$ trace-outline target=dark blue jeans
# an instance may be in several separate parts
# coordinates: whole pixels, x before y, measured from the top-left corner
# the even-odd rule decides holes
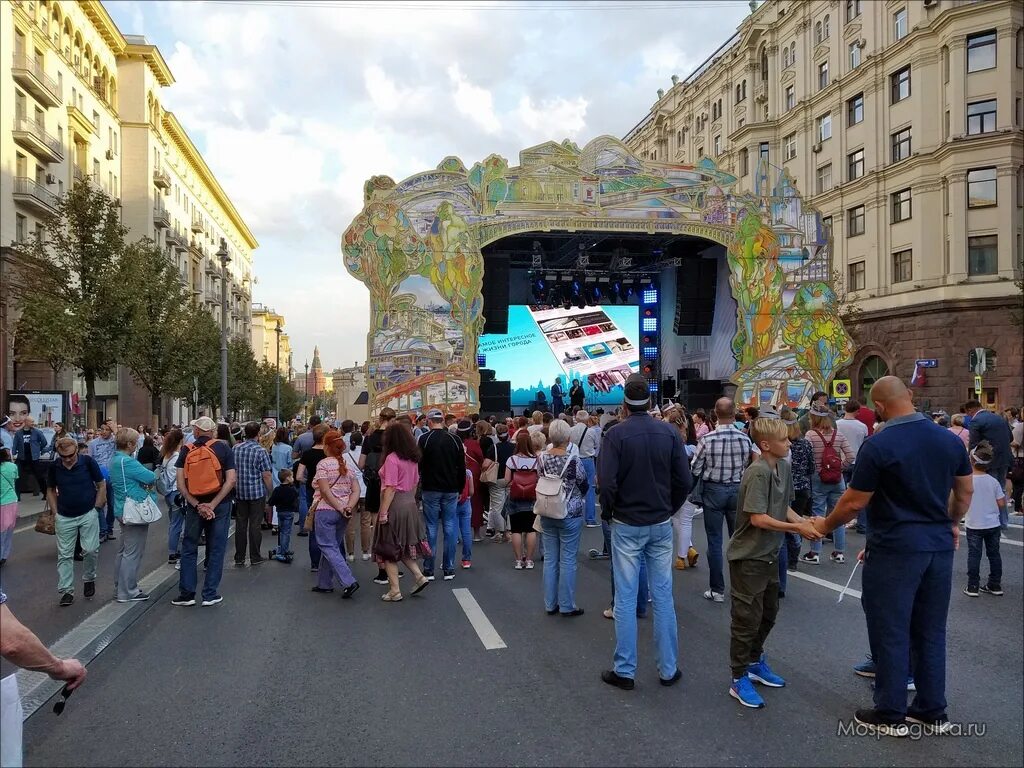
[[[290,550],[290,543],[295,512],[288,510],[284,510],[278,509],[278,546],[276,550],[277,556],[283,558],[287,557]]]
[[[862,599],[871,650],[876,664],[874,703],[879,715],[887,721],[901,721],[906,715],[907,658],[912,660],[912,674],[918,690],[911,706],[921,715],[929,720],[946,714],[945,682],[946,648],[946,626],[951,588],[954,551],[950,550],[934,552],[910,552],[873,549],[866,552],[862,577]]]
[[[703,484],[703,493],[704,511],[703,520],[707,537],[710,590],[724,595],[725,590],[723,568],[723,548],[722,525],[724,519],[730,539],[733,534],[735,525],[737,499],[739,484],[727,484],[710,482],[705,480]]]
[[[968,587],[975,590],[979,588],[980,580],[979,572],[983,545],[986,551],[989,563],[989,576],[987,584],[991,589],[1001,587],[1002,565],[999,544],[1001,536],[1001,527],[994,527],[987,529],[966,529],[966,534],[968,545]]]
[[[194,507],[186,505],[185,512],[184,539],[182,544],[181,567],[179,581],[179,588],[181,593],[194,596],[197,588],[197,555],[200,537],[205,533],[207,552],[207,565],[202,593],[203,601],[216,597],[222,576],[230,523],[231,501],[224,501],[215,508],[215,517],[210,520],[203,519]]]

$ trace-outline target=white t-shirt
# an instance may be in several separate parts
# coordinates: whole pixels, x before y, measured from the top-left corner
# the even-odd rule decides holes
[[[358,467],[358,463],[361,453],[361,446],[358,446],[353,450],[346,451],[344,456],[348,471],[353,473],[358,483],[360,491],[360,498],[365,500],[366,494],[366,487],[362,472]]]
[[[1006,498],[1003,489],[995,478],[987,474],[972,474],[974,491],[971,503],[966,515],[966,527],[977,530],[996,528],[1000,526],[1000,522],[998,500]]]
[[[867,426],[862,422],[855,419],[849,419],[843,418],[836,421],[836,427],[849,444],[855,458],[856,458],[863,443],[868,437]]]

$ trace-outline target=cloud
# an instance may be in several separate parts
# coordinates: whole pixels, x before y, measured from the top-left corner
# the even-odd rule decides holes
[[[501,129],[501,122],[495,112],[492,93],[486,89],[472,84],[461,71],[459,65],[455,63],[450,65],[447,69],[448,76],[455,88],[453,96],[455,105],[460,114],[475,122],[486,131],[491,134],[498,133]]]

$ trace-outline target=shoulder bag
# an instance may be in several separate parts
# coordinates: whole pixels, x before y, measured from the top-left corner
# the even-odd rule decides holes
[[[492,446],[495,456],[494,460],[484,457],[485,464],[480,475],[480,482],[490,484],[496,483],[498,478],[497,449],[497,443],[492,439]]]
[[[124,525],[148,525],[159,521],[162,516],[162,512],[153,498],[147,493],[144,501],[138,501],[128,496],[128,487],[124,467],[125,459],[120,462],[122,477],[125,488],[125,498],[121,520]]]
[[[322,497],[319,488],[314,493],[313,498],[308,509],[303,526],[303,530],[310,532],[314,531],[315,523],[315,515]],[[341,473],[329,487],[333,493],[333,488],[340,479]],[[357,493],[359,491],[354,489]]]

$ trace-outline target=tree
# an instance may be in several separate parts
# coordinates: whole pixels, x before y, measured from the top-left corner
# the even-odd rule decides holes
[[[207,312],[197,306],[190,306],[182,319],[181,349],[182,359],[178,383],[174,386],[175,391],[184,393],[184,397],[194,409],[206,405],[212,414],[219,402],[220,382],[220,330],[214,318]]]
[[[235,416],[258,408],[260,401],[258,369],[254,354],[248,340],[236,337],[228,340],[228,412]]]
[[[86,384],[87,424],[96,426],[95,382],[115,369],[127,339],[131,309],[126,283],[123,278],[126,228],[120,223],[120,207],[99,188],[79,181],[56,204],[56,212],[44,220],[46,235],[29,244],[16,245],[18,266],[25,287],[20,298],[22,308],[29,312],[29,319],[18,327],[21,343],[25,348],[46,353],[51,366],[58,361],[80,369]],[[46,321],[40,317],[44,312],[50,316]],[[65,319],[57,319],[62,308]]]
[[[191,382],[184,382],[180,373],[186,364],[186,336],[188,332],[187,314],[190,303],[179,281],[177,269],[150,240],[134,243],[127,251],[124,278],[129,285],[132,304],[130,331],[124,348],[122,361],[130,370],[134,379],[150,393],[153,424],[158,424],[163,395],[186,397],[193,388]]]

